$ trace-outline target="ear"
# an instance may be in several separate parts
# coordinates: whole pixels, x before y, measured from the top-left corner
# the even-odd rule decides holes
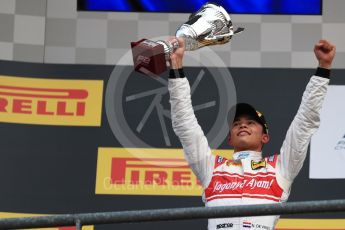
[[[263,144],[267,144],[268,143],[270,139],[269,135],[264,133],[263,135],[262,133],[262,142]]]
[[[227,142],[230,146],[233,146],[231,137],[231,133],[229,131]]]

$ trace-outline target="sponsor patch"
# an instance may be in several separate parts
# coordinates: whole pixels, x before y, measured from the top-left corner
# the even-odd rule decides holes
[[[252,226],[251,222],[245,221],[243,223],[243,227],[246,228],[250,229]]]
[[[251,162],[251,166],[252,170],[258,170],[258,169],[266,167],[266,161],[264,160],[257,162],[256,162],[252,160]]]
[[[224,159],[222,156],[218,156],[217,163],[222,163],[223,159]]]
[[[244,159],[248,157],[249,155],[249,153],[247,152],[242,152],[238,154],[236,158],[239,159]]]
[[[233,223],[222,223],[224,224],[219,224],[215,227],[218,229],[228,228],[232,228],[233,227]]]
[[[269,156],[268,161],[270,162],[274,162],[275,156],[276,155],[271,155],[273,156]]]
[[[241,166],[241,163],[240,162],[236,162],[229,160],[227,160],[226,165],[228,166],[232,166],[230,165],[234,166],[238,166],[236,167]]]
[[[257,224],[256,223],[255,228],[260,229],[269,230],[273,229],[272,228],[265,225]]]

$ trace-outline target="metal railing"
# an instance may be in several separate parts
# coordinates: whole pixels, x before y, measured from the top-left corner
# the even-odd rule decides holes
[[[207,218],[217,218],[234,217],[257,216],[278,215],[291,214],[312,213],[329,212],[345,212],[345,199],[340,200],[309,201],[297,202],[293,202],[270,204],[251,205],[231,206],[209,207],[173,208],[175,209],[162,209],[127,211],[90,213],[74,214],[68,214],[48,216],[16,218],[8,218],[0,219],[0,229],[18,229],[48,227],[75,226],[77,230],[81,230],[83,225],[105,224],[142,222],[157,221],[180,220]]]

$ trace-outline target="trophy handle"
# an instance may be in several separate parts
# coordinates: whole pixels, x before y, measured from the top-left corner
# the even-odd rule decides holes
[[[239,27],[236,31],[230,30],[230,32],[225,34],[217,35],[215,35],[211,37],[205,37],[204,40],[218,40],[224,38],[232,38],[230,37],[236,34],[240,33],[245,30],[243,29],[245,28]]]

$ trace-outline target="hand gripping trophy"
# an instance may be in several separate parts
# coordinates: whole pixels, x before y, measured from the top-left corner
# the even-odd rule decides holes
[[[239,28],[235,31],[233,30],[233,26],[229,15],[223,7],[212,3],[206,3],[196,12],[190,15],[188,21],[180,26],[176,33],[175,37],[182,37],[185,39],[186,49],[190,51],[198,49],[204,46],[228,43],[233,35],[242,32],[245,28]],[[170,56],[174,49],[178,48],[178,44],[177,41],[171,43],[163,40],[155,41],[146,39],[142,39],[136,42],[131,42],[134,66],[136,71],[152,76],[158,76],[167,70],[166,62],[169,60]]]

